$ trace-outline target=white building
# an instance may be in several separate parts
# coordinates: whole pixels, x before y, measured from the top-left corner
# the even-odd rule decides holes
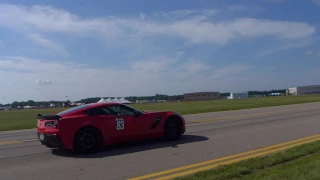
[[[294,95],[311,94],[316,94],[320,93],[320,85],[313,85],[309,86],[301,86],[289,88],[286,91],[287,95]]]
[[[236,93],[231,92],[230,95],[229,97],[228,95],[228,99],[241,99],[248,98],[248,92]]]

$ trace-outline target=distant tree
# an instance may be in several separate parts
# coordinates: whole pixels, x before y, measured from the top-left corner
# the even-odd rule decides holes
[[[153,96],[132,96],[126,97],[124,98],[132,102],[136,102],[136,100],[164,100],[173,101],[182,100],[184,99],[184,95],[172,95],[156,94]],[[32,100],[28,100],[27,102],[21,101],[22,102],[15,101],[11,103],[11,107],[16,109],[19,105],[21,107],[29,105],[30,106],[43,106],[47,107],[51,104],[55,104],[57,106],[62,106],[64,102],[65,103],[70,103],[71,105],[71,100],[63,101],[53,101],[55,100],[47,101],[42,101],[36,102]],[[286,91],[287,90],[283,89],[276,90],[273,89],[268,91],[266,90],[256,91],[258,90],[248,91],[249,96],[259,95],[263,96],[267,96],[271,94],[272,93],[285,93]],[[75,101],[75,103],[85,103],[85,104],[98,102],[102,97],[91,97],[92,98],[87,98],[79,100],[80,101]],[[228,92],[224,92],[219,94],[221,95],[219,96],[228,96],[231,94]],[[113,97],[103,97],[103,98],[107,99],[108,98],[115,98]],[[1,105],[4,106],[10,106],[10,104],[6,104],[8,105]]]
[[[248,91],[248,95],[251,96],[255,95],[268,96],[272,93],[286,93],[286,89],[281,89],[277,90],[271,89],[273,90],[265,91],[267,90],[261,91]]]
[[[31,106],[35,106],[37,104],[32,100],[28,100],[26,103],[26,105]]]
[[[16,101],[14,101],[11,105],[12,108],[16,108],[21,105],[20,104],[20,103]]]

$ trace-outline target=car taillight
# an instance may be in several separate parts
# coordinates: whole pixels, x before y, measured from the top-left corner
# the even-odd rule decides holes
[[[45,121],[45,126],[48,127],[53,127],[57,128],[57,121],[47,121],[46,123]]]

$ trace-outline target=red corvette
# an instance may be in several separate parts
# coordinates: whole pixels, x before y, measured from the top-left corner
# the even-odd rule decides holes
[[[107,145],[126,141],[150,138],[163,137],[168,140],[177,140],[186,130],[184,118],[178,113],[172,111],[152,112],[143,112],[123,104],[117,103],[93,103],[71,108],[54,115],[44,115],[38,114],[37,132],[40,142],[48,147],[53,148],[53,147],[71,150],[75,150],[82,153],[90,153],[95,152],[102,147]]]

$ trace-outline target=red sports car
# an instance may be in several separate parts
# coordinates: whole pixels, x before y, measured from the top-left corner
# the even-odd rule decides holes
[[[51,148],[55,147],[70,150],[75,150],[82,153],[90,153],[95,152],[102,147],[107,145],[126,141],[150,138],[163,137],[169,140],[177,140],[186,130],[184,118],[178,113],[172,111],[150,112],[143,112],[123,104],[117,103],[93,103],[71,108],[54,115],[44,115],[38,114],[37,132],[40,142],[44,145]]]

